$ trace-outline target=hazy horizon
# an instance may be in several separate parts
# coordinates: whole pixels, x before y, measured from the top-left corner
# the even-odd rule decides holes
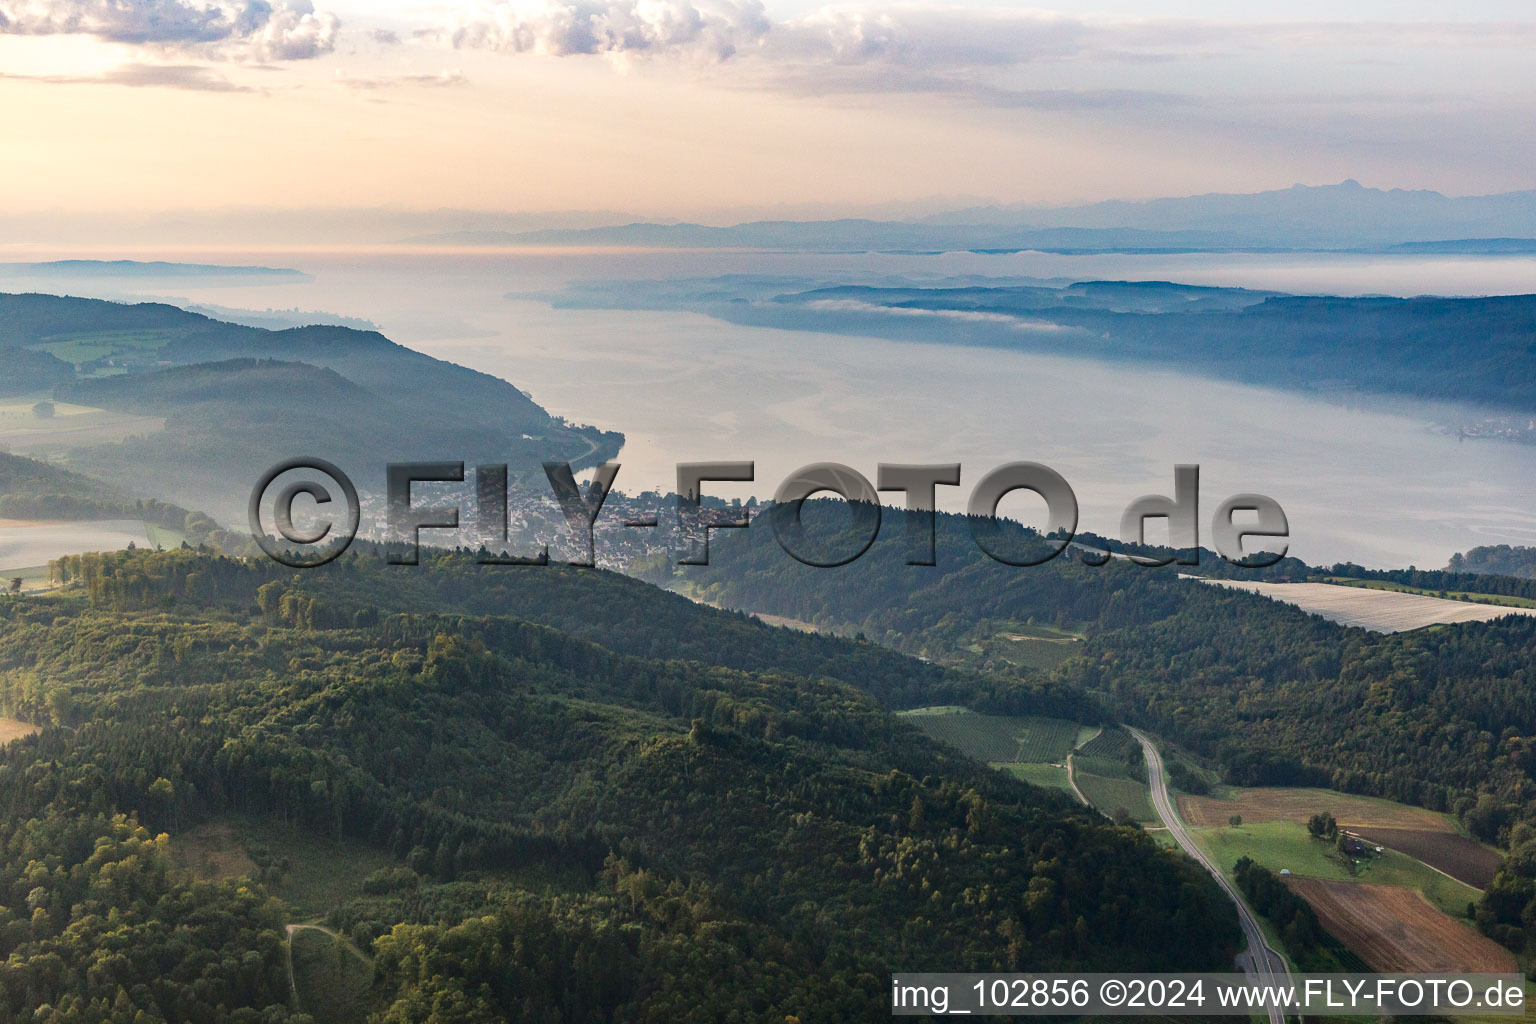
[[[1046,212],[1069,211],[1104,205],[1144,205],[1166,200],[1243,197],[1302,190],[1323,191],[1356,185],[1369,192],[1390,194],[1413,193],[1436,195],[1452,200],[1493,198],[1536,192],[1536,176],[1525,186],[1494,191],[1450,192],[1433,188],[1410,188],[1390,181],[1368,182],[1349,176],[1337,180],[1298,181],[1283,185],[1257,184],[1251,188],[1143,195],[1116,194],[1084,199],[1040,200],[1009,198],[1002,195],[920,195],[905,199],[864,203],[835,203],[811,200],[721,206],[688,210],[668,208],[615,209],[598,203],[575,207],[544,207],[509,205],[460,206],[449,203],[295,204],[228,203],[208,206],[176,205],[128,211],[110,208],[62,207],[28,211],[0,205],[0,218],[46,222],[54,218],[111,215],[127,220],[174,217],[253,216],[276,212],[293,217],[312,215],[357,216],[388,215],[398,216],[469,215],[548,221],[580,220],[594,224],[622,223],[626,218],[656,223],[694,223],[726,226],[753,220],[781,219],[798,221],[847,219],[916,220],[936,215],[992,208],[1014,212]]]
[[[126,258],[178,248],[223,251],[376,249],[429,242],[454,247],[453,235],[583,231],[637,225],[725,228],[761,223],[819,224],[843,221],[922,225],[938,230],[972,226],[1023,231],[1051,229],[1205,231],[1185,243],[1192,248],[1219,248],[1222,233],[1241,243],[1313,248],[1319,230],[1333,239],[1322,248],[1393,241],[1536,237],[1536,189],[1468,196],[1368,185],[1349,179],[1324,186],[1300,183],[1279,189],[1162,196],[1145,200],[1111,199],[1085,204],[1013,203],[973,196],[851,206],[820,203],[793,203],[703,211],[687,216],[600,208],[560,210],[478,209],[453,207],[359,206],[266,207],[253,205],[114,212],[66,211],[13,212],[0,208],[0,227],[11,236],[0,244],[0,256],[19,261],[76,258]],[[987,247],[984,234],[968,242],[963,235],[937,239],[939,248]],[[647,242],[616,243],[599,240],[590,244],[647,247]],[[874,249],[900,249],[901,245],[869,245]]]

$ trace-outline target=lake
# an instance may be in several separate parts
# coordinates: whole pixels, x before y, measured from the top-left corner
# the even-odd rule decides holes
[[[396,251],[156,252],[134,258],[291,266],[307,271],[312,280],[275,283],[96,280],[32,287],[111,297],[149,295],[256,310],[295,307],[367,318],[403,344],[507,378],[555,414],[627,434],[617,486],[631,492],[672,486],[677,461],[755,459],[758,479],[751,485],[716,485],[722,495],[768,497],[788,472],[810,462],[843,461],[873,480],[878,462],[961,462],[963,487],[939,489],[942,507],[958,509],[981,474],[1008,460],[1042,461],[1064,475],[1078,494],[1082,529],[1117,534],[1120,510],[1139,494],[1170,492],[1175,462],[1202,467],[1202,541],[1209,542],[1209,515],[1228,494],[1253,490],[1276,498],[1290,517],[1293,554],[1318,564],[1347,559],[1374,566],[1442,567],[1452,552],[1482,543],[1536,544],[1536,447],[1492,439],[1459,440],[1436,427],[1459,412],[1418,403],[1283,392],[1122,365],[1027,353],[734,326],[695,313],[557,309],[504,295],[557,287],[569,281],[786,274],[830,282],[931,281],[951,276],[1164,280],[1338,294],[1477,294],[1536,292],[1536,261],[1531,258],[1199,255],[1157,256],[808,255],[722,252]],[[1041,516],[1017,494],[1002,509],[1028,522]]]

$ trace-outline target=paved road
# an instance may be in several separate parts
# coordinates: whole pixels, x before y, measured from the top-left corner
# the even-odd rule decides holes
[[[1245,973],[1252,975],[1261,987],[1292,983],[1288,966],[1283,956],[1268,946],[1256,916],[1236,888],[1194,842],[1180,820],[1167,789],[1163,762],[1153,743],[1139,730],[1127,728],[1143,747],[1148,771],[1148,778],[1154,809],[1182,850],[1205,868],[1234,902],[1248,946],[1239,957],[1239,963]],[[1278,1006],[1269,1006],[1267,1010],[1271,1024],[1285,1024],[1285,1014]]]

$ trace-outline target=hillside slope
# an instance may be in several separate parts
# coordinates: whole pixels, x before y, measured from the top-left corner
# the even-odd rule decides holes
[[[761,1022],[866,1020],[887,1012],[890,969],[1212,969],[1229,961],[1237,938],[1230,908],[1194,868],[1147,837],[948,752],[896,718],[858,684],[910,663],[917,678],[944,674],[864,645],[796,634],[707,609],[685,612],[678,599],[601,573],[486,573],[453,558],[411,570],[351,557],[298,578],[273,566],[180,552],[136,552],[74,559],[75,596],[0,604],[0,696],[16,714],[62,725],[0,752],[0,809],[8,826],[124,811],[171,835],[236,811],[387,851],[399,864],[361,897],[331,907],[330,920],[377,953],[376,1007],[401,1021],[501,1022],[508,1019],[673,1021],[699,1014]],[[52,927],[6,936],[24,971],[52,955],[57,969],[23,989],[19,970],[0,978],[0,1004],[111,997],[119,988],[165,1000],[182,979],[169,975],[154,992],[129,963],[114,977],[89,969],[88,912],[107,913],[115,891],[80,909],[45,884]],[[403,587],[442,609],[462,592],[488,602],[502,586],[556,617],[615,625],[623,647],[698,625],[688,661],[634,657],[505,615],[384,612]],[[266,965],[271,918],[255,918],[232,955]],[[211,921],[240,914],[233,887],[202,890]],[[19,853],[0,865],[0,883],[32,886]],[[257,985],[249,995],[221,993],[225,1007],[260,1006],[271,990]],[[745,672],[708,657],[711,642],[760,666]],[[148,912],[163,930],[182,922],[174,899]],[[653,602],[675,610],[635,629]],[[26,855],[50,855],[43,828]]]
[[[529,469],[546,459],[588,463],[616,454],[623,436],[569,424],[550,415],[511,383],[407,349],[372,331],[317,325],[274,331],[225,323],[160,303],[134,305],[43,295],[0,295],[0,348],[48,361],[28,387],[51,385],[58,398],[102,409],[166,417],[165,430],[111,444],[75,444],[55,438],[49,453],[132,494],[152,494],[214,513],[227,521],[241,521],[250,486],[273,461],[304,455],[321,455],[356,476],[360,489],[382,489],[386,463],[421,459],[501,463]]]

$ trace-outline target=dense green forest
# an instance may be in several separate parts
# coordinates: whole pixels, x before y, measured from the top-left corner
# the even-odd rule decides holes
[[[0,397],[28,394],[47,390],[58,384],[71,380],[74,375],[74,368],[70,364],[47,352],[20,349],[5,351],[6,371],[0,378]]]
[[[376,954],[375,1011],[386,1022],[850,1020],[885,1014],[889,970],[1213,968],[1229,962],[1238,938],[1231,907],[1196,867],[1144,835],[951,753],[888,711],[934,694],[1092,718],[1093,705],[1046,682],[1003,680],[921,663],[871,644],[776,629],[599,571],[475,567],[465,556],[441,556],[415,569],[354,555],[300,574],[271,563],[180,550],[69,557],[55,568],[72,586],[52,596],[0,602],[0,697],[10,714],[46,727],[0,752],[1,917],[0,1017],[56,1021],[286,1021],[286,1000],[280,910],[257,881],[195,882],[175,870],[159,839],[232,814],[273,820],[387,853],[398,867],[369,878],[365,896],[331,908],[328,922]]]
[[[1536,760],[1536,621],[1523,617],[1386,635],[1345,627],[1266,598],[1179,578],[1189,567],[1145,568],[1119,559],[1094,567],[1076,550],[1043,565],[1014,569],[976,552],[963,517],[939,516],[937,567],[908,566],[899,525],[856,562],[835,570],[798,565],[777,546],[765,517],[751,529],[721,536],[708,566],[677,569],[672,585],[724,606],[794,617],[933,659],[1026,679],[1046,678],[1102,703],[1109,713],[1158,732],[1219,764],[1228,782],[1246,785],[1323,785],[1455,813],[1476,836],[1517,850],[1485,901],[1479,919],[1490,933],[1517,947],[1536,932]],[[1033,622],[1082,634],[1076,656],[1046,671],[1011,662],[1006,646],[993,641]],[[1423,585],[1446,585],[1449,573],[1400,574]]]
[[[1448,566],[1449,571],[1455,573],[1481,573],[1536,579],[1536,548],[1503,544],[1499,545],[1473,547],[1466,552],[1453,555]]]
[[[1521,577],[1518,573],[1500,574],[1458,566],[1453,557],[1451,568],[1444,570],[1423,570],[1418,568],[1383,570],[1366,569],[1351,563],[1339,563],[1315,574],[1318,578],[1339,577],[1350,579],[1382,581],[1428,591],[1450,593],[1462,592],[1536,600],[1536,579]]]

